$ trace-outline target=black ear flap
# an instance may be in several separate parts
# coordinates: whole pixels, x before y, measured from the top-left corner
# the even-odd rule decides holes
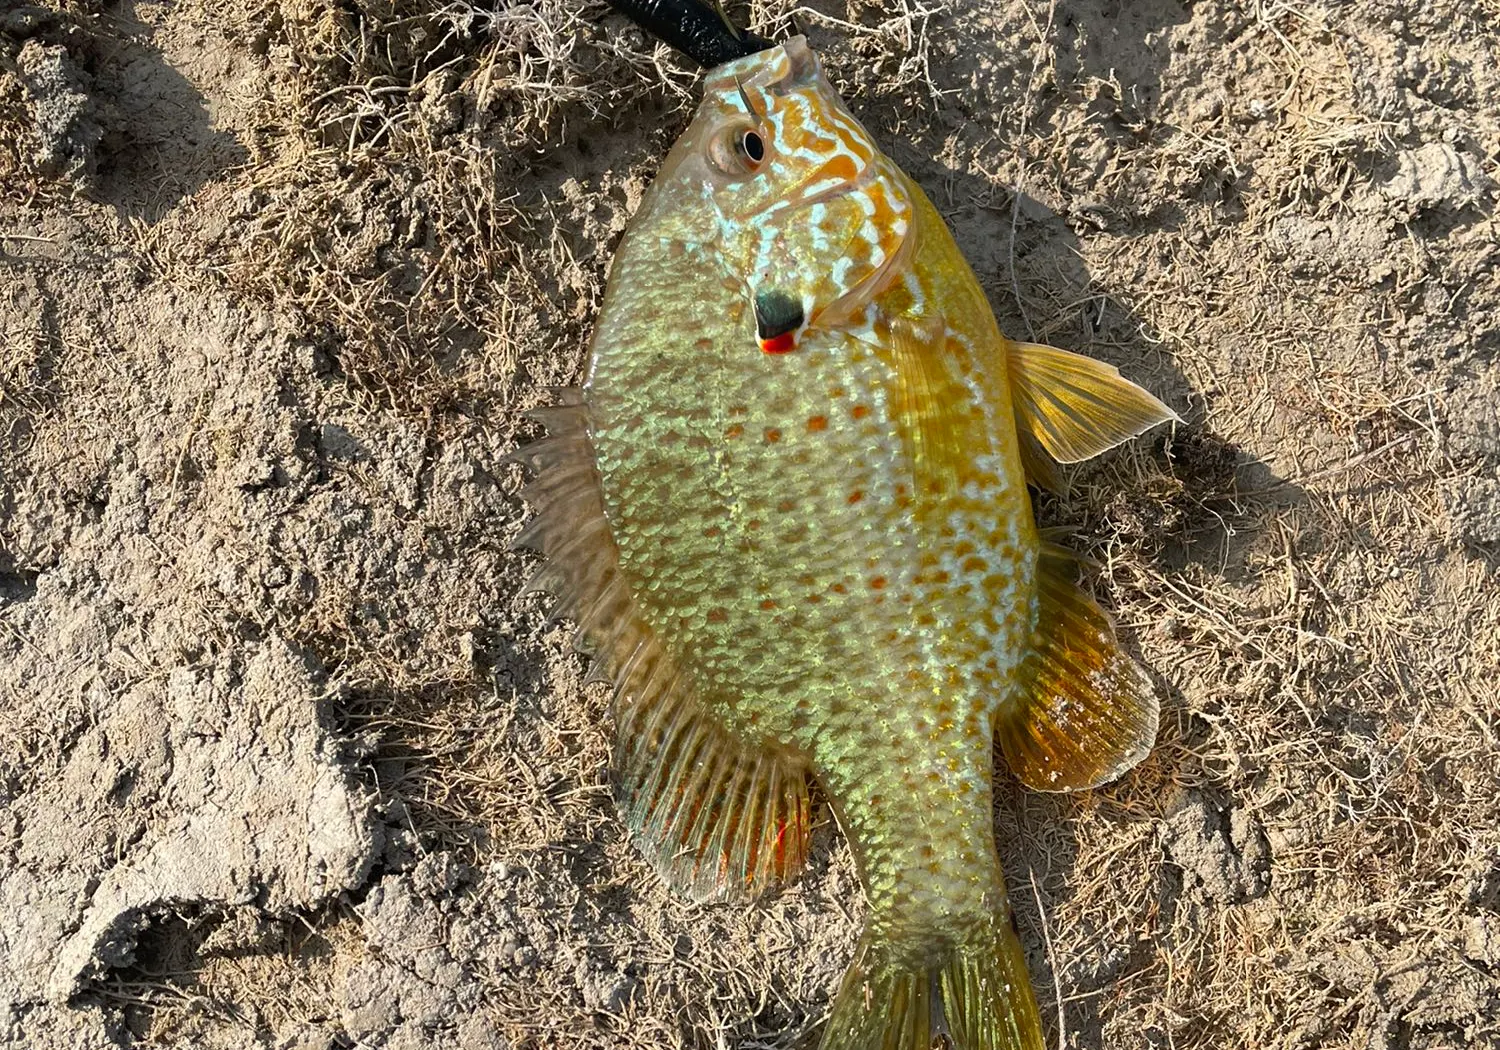
[[[754,298],[754,305],[758,338],[764,341],[795,331],[805,321],[802,303],[783,291],[772,289],[758,291]]]
[[[795,348],[796,338],[805,320],[802,303],[785,292],[774,289],[762,289],[754,295],[754,306],[758,337],[762,351],[768,354],[784,354]]]
[[[653,35],[706,68],[711,68],[774,46],[772,42],[736,28],[717,7],[702,0],[609,0],[612,6]]]

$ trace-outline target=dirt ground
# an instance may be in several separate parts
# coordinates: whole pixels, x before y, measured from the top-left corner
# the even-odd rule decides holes
[[[36,7],[9,2],[0,11],[0,1038],[5,1047],[788,1048],[813,1045],[857,932],[861,904],[848,853],[825,813],[804,878],[754,907],[694,907],[670,897],[623,837],[607,788],[608,704],[539,598],[515,599],[535,556],[507,551],[526,513],[506,453],[535,432],[518,414],[578,377],[614,245],[694,101],[696,73],[597,3],[430,0],[53,0]],[[1167,697],[1156,753],[1117,786],[1075,798],[1029,794],[1000,772],[996,826],[1050,1037],[1072,1048],[1500,1048],[1500,230],[1500,7],[1495,0],[1033,0],[770,3],[734,12],[779,35],[793,13],[856,112],[945,212],[1008,332],[1101,356],[1167,399],[1187,421],[1082,468],[1039,512],[1098,560],[1093,582]]]

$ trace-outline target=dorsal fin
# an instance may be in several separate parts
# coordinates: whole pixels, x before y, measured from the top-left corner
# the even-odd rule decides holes
[[[1045,488],[1058,489],[1058,473],[1041,453],[1060,463],[1081,462],[1118,445],[1161,422],[1180,419],[1176,413],[1144,389],[1122,377],[1116,368],[1100,361],[1042,344],[1010,342],[1007,350],[1010,383],[1023,460],[1030,478]]]
[[[1148,754],[1155,740],[1160,710],[1156,689],[1144,670],[1119,647],[1110,618],[1072,580],[1077,560],[1069,550],[1043,540],[1037,567],[1038,617],[1032,649],[1021,666],[1016,696],[1001,708],[995,732],[1011,770],[1030,788],[1046,791],[1072,791],[1093,787],[1119,777]]]
[[[805,862],[811,823],[807,776],[803,766],[770,750],[744,747],[698,709],[686,680],[659,648],[644,649],[621,687],[621,702],[616,705],[617,734],[615,759],[617,800],[626,825],[658,873],[679,892],[699,901],[754,896],[793,877]]]
[[[690,675],[677,664],[635,606],[608,526],[581,391],[562,390],[562,404],[527,413],[547,427],[548,435],[508,456],[538,473],[521,493],[538,511],[512,544],[541,550],[546,558],[522,592],[547,591],[558,598],[553,615],[576,620],[575,647],[595,655],[589,678],[614,684],[616,796],[624,821],[643,854],[671,886],[699,900],[754,895],[796,874],[805,858],[811,822],[806,770],[788,756],[742,745],[699,709]]]

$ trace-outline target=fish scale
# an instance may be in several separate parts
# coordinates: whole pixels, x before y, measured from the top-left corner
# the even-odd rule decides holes
[[[810,822],[807,778],[816,779],[850,842],[870,916],[823,1039],[825,1050],[928,1048],[939,1035],[961,1050],[1040,1046],[1041,1032],[993,841],[991,762],[995,740],[1022,781],[1047,790],[1083,788],[1120,774],[1148,750],[1157,720],[1154,686],[1116,644],[1108,618],[1066,578],[1067,555],[1038,538],[1025,479],[1049,476],[1051,459],[1083,459],[1171,416],[1170,410],[1106,366],[1051,348],[1008,343],[938,212],[849,115],[800,38],[716,69],[694,122],[674,147],[615,256],[583,390],[543,417],[551,436],[521,455],[541,472],[527,493],[541,511],[524,536],[557,562],[540,570],[615,690],[617,798],[638,845],[666,880],[697,898],[752,895],[793,876],[805,856]],[[770,338],[762,339],[765,303],[777,311]]]

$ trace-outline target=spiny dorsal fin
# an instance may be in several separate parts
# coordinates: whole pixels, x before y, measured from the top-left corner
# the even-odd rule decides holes
[[[1012,396],[1023,457],[1029,475],[1039,484],[1055,490],[1057,474],[1037,453],[1039,449],[1061,464],[1083,461],[1118,445],[1157,424],[1180,418],[1168,407],[1144,389],[1122,377],[1115,367],[1090,358],[1041,344],[1010,342],[1008,360]]]
[[[1032,651],[1022,664],[1015,699],[1002,708],[995,733],[1011,769],[1029,788],[1045,791],[1072,791],[1093,787],[1117,778],[1144,758],[1155,742],[1160,706],[1154,685],[1140,666],[1119,647],[1110,618],[1072,580],[1076,558],[1068,550],[1043,541],[1037,569],[1039,607]]]
[[[787,757],[740,745],[699,710],[689,678],[678,669],[633,602],[607,522],[581,391],[561,391],[563,404],[527,413],[547,426],[549,434],[508,456],[538,473],[521,495],[538,509],[512,545],[539,549],[547,557],[522,592],[546,591],[558,599],[553,615],[577,621],[574,646],[595,656],[589,679],[612,682],[615,690],[617,797],[624,821],[643,854],[673,887],[699,900],[754,895],[794,875],[805,858],[811,823],[806,771]]]

